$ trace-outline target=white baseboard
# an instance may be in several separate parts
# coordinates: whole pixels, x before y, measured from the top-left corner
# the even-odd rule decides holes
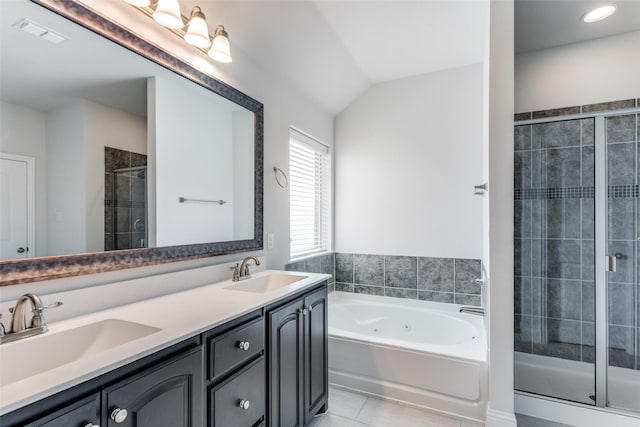
[[[489,407],[487,413],[485,427],[516,427],[517,423],[516,418],[514,413],[510,413],[493,409]]]

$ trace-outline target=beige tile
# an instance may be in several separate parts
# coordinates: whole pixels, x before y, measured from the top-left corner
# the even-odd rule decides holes
[[[459,420],[420,410],[415,408],[373,398],[369,398],[365,403],[356,420],[377,427],[399,426],[406,427],[460,427],[461,424]]]
[[[329,412],[333,414],[352,419],[356,419],[366,400],[367,400],[367,396],[339,389],[331,387],[329,391]]]
[[[323,416],[321,421],[317,425],[317,427],[372,427],[366,424],[333,414],[328,413]]]

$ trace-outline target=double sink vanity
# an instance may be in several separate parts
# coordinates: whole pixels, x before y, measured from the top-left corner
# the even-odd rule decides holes
[[[307,273],[303,275],[280,271],[262,271],[243,281],[226,280],[51,323],[43,334],[2,344],[0,348],[0,426],[90,427],[105,426],[151,426],[155,427],[206,426],[210,427],[307,425],[317,413],[325,411],[328,397],[327,359],[327,275]]]

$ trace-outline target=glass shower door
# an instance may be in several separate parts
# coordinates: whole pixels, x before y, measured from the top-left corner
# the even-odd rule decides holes
[[[594,118],[544,122],[535,121],[515,127],[514,249],[515,297],[515,389],[587,404],[595,405],[596,383],[595,358],[595,179]]]
[[[607,187],[606,202],[606,245],[607,249],[602,298],[606,298],[608,304],[603,307],[602,320],[605,325],[598,336],[607,343],[602,350],[603,367],[598,369],[606,388],[598,386],[598,391],[607,395],[606,405],[622,409],[640,411],[640,359],[637,354],[640,338],[640,286],[638,280],[639,227],[638,186],[638,121],[637,114],[624,115],[596,118],[600,122],[597,127],[606,143],[606,183]]]

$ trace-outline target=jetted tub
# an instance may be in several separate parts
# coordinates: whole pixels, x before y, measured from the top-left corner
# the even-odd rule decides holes
[[[483,421],[485,416],[488,386],[487,351],[483,317],[459,312],[460,305],[338,292],[332,292],[329,297],[329,382],[337,386],[433,409],[441,412]]]

